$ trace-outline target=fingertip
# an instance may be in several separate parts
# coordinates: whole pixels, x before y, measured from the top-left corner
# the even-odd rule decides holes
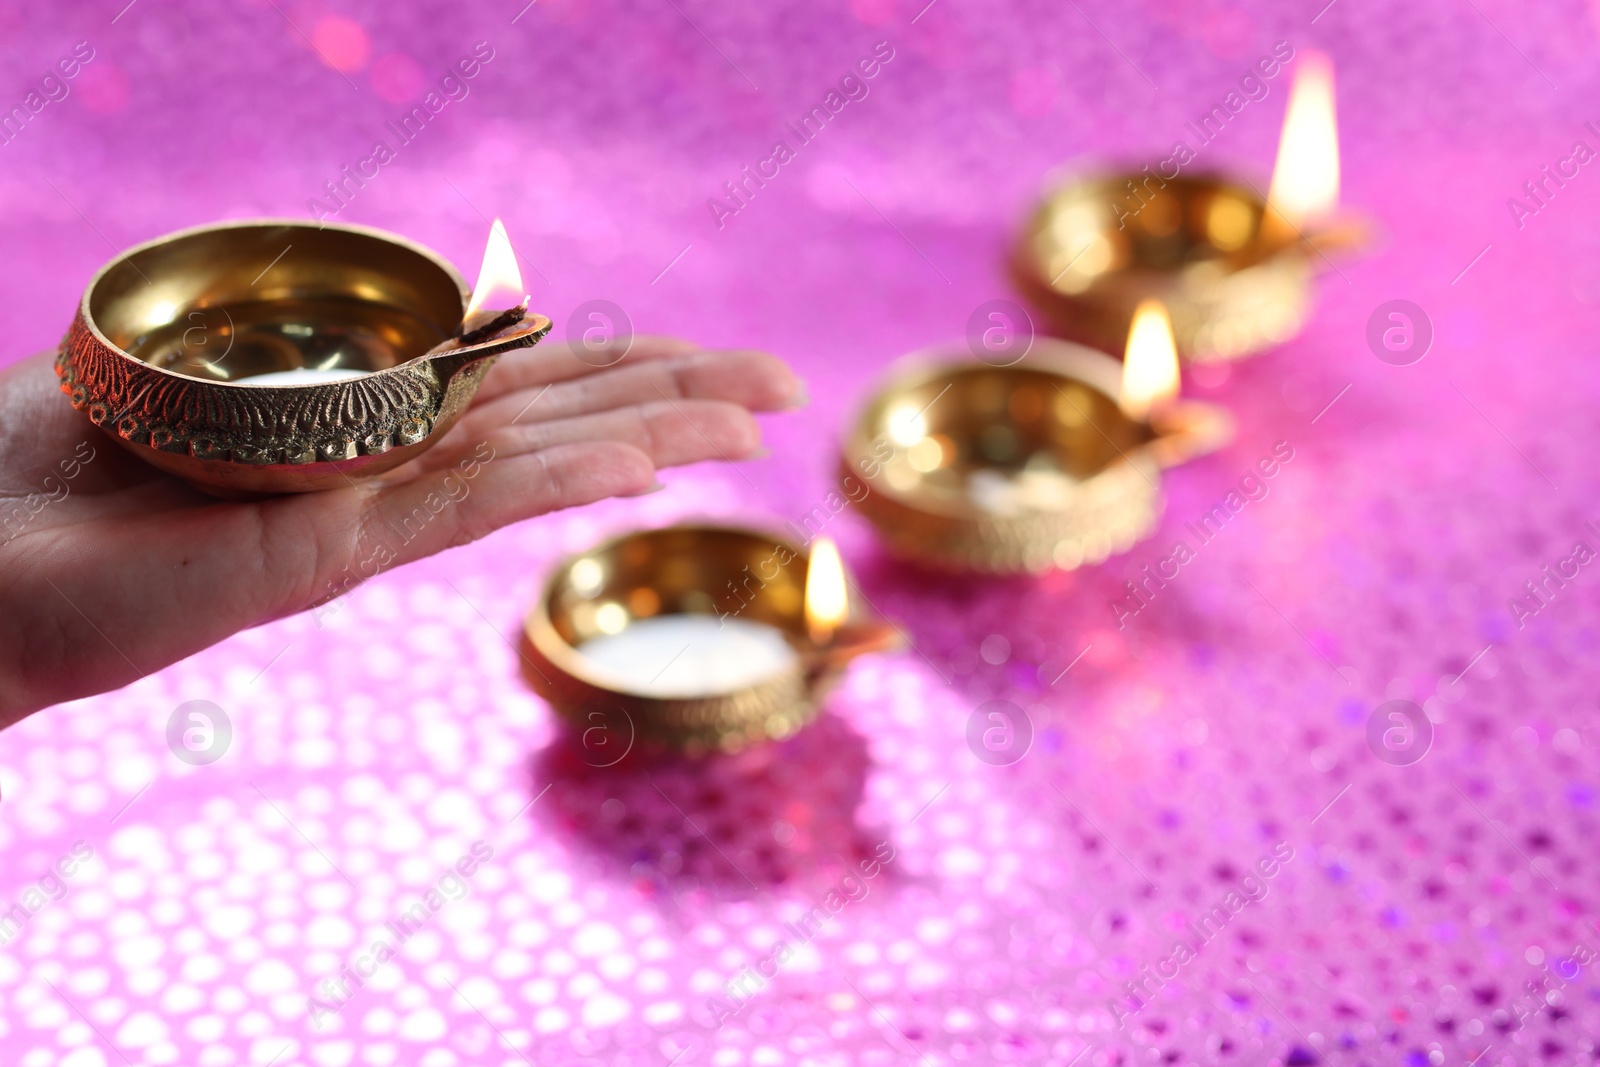
[[[733,426],[735,440],[733,455],[740,458],[752,458],[762,450],[762,436],[760,425],[752,415],[746,411],[741,410]]]
[[[761,407],[766,410],[783,411],[803,408],[809,404],[809,392],[805,381],[784,361],[769,353],[757,352],[752,354],[761,361],[764,373],[762,377],[766,390]]]
[[[805,380],[794,374],[791,369],[790,373],[793,383],[786,402],[783,406],[783,410],[798,410],[808,407],[811,401],[809,388]]]
[[[754,412],[775,412],[804,407],[808,401],[808,393],[804,382],[784,360],[763,350],[740,349],[705,353],[692,358],[708,379],[702,396],[716,396],[739,403]]]

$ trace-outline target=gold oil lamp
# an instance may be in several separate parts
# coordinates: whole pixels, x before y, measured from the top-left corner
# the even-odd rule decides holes
[[[136,456],[217,496],[237,496],[336,488],[390,469],[429,449],[462,414],[497,354],[534,344],[551,329],[548,318],[528,312],[513,252],[498,219],[494,223],[478,286],[470,295],[452,264],[420,245],[372,228],[285,220],[221,223],[182,231],[133,248],[101,269],[91,281],[55,360],[62,391],[104,431]],[[492,297],[508,310],[485,309]]]
[[[620,757],[636,744],[698,756],[788,737],[813,719],[851,658],[894,646],[896,632],[884,622],[853,611],[843,562],[831,540],[819,537],[809,550],[780,535],[721,525],[681,525],[623,535],[560,563],[528,617],[520,643],[525,676],[535,692],[576,729],[606,731]]]
[[[1222,361],[1246,357],[1295,336],[1309,314],[1311,277],[1331,263],[1326,254],[1366,243],[1366,224],[1351,215],[1338,215],[1339,165],[1332,64],[1319,53],[1305,52],[1297,63],[1272,180],[1265,199],[1254,187],[1209,174],[1168,176],[1151,171],[1113,176],[1087,176],[1051,191],[1033,214],[1011,256],[1011,274],[1024,295],[1056,335],[1115,353],[1128,332],[1136,309],[1145,299],[1160,299],[1170,313],[1180,354],[1192,362]]]
[[[954,348],[915,355],[864,408],[842,447],[841,477],[871,487],[858,505],[893,555],[940,570],[994,574],[1037,573],[1098,563],[1129,548],[1153,529],[1162,512],[1161,470],[1222,447],[1233,436],[1232,418],[1215,405],[1178,399],[1179,368],[1170,322],[1159,302],[1149,300],[1134,317],[1124,362],[1072,342],[1039,338],[1022,362],[1004,367],[954,358]]]

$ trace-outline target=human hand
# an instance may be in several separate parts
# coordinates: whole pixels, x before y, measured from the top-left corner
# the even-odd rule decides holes
[[[242,502],[219,501],[140,461],[109,438],[62,397],[48,352],[0,371],[0,728],[54,703],[116,688],[255,625],[303,611],[343,591],[350,575],[365,576],[476,539],[514,521],[608,497],[651,491],[657,468],[714,459],[750,459],[761,439],[752,412],[778,410],[805,402],[802,382],[777,358],[751,351],[707,351],[680,340],[636,337],[624,360],[598,369],[561,343],[507,352],[492,367],[463,417],[424,455],[379,477],[332,490]]]

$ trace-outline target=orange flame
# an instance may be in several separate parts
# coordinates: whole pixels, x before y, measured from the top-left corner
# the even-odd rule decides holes
[[[1176,396],[1179,390],[1180,374],[1175,341],[1168,312],[1160,300],[1146,299],[1135,310],[1128,337],[1121,386],[1120,406],[1130,418],[1143,419],[1154,408]]]
[[[835,630],[845,622],[849,613],[849,598],[842,560],[834,542],[826,537],[819,537],[810,550],[804,597],[805,616],[812,639],[816,644],[823,644],[831,638]]]
[[[1325,54],[1308,50],[1299,56],[1286,110],[1277,157],[1268,196],[1269,205],[1295,227],[1328,216],[1338,203],[1340,175],[1333,64]]]
[[[466,316],[470,316],[485,306],[510,308],[527,301],[515,255],[501,220],[497,217],[492,224],[477,282],[466,310]],[[492,304],[489,300],[491,296],[496,298]]]

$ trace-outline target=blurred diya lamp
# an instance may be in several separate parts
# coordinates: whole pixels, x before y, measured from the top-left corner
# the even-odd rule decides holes
[[[1012,278],[1054,334],[1111,352],[1118,351],[1138,306],[1146,299],[1157,298],[1169,309],[1180,353],[1195,363],[1238,359],[1292,338],[1309,315],[1310,281],[1331,251],[1364,247],[1368,228],[1360,218],[1338,212],[1339,160],[1332,63],[1319,53],[1304,52],[1296,65],[1272,180],[1265,200],[1254,187],[1211,175],[1167,175],[1147,166],[1141,172],[1073,181],[1047,194],[1028,224],[1011,258]]]
[[[1224,446],[1233,436],[1233,419],[1216,405],[1178,399],[1179,368],[1169,320],[1159,302],[1148,301],[1135,316],[1124,362],[1080,345],[1051,339],[1036,340],[1025,361],[1004,368],[966,360],[944,361],[942,350],[914,360],[869,401],[844,444],[840,477],[871,483],[858,505],[893,555],[938,569],[989,574],[1035,573],[1094,564],[1127,549],[1152,531],[1161,513],[1160,471]]]
[[[886,622],[853,613],[843,562],[830,539],[818,538],[809,551],[784,537],[740,528],[709,525],[682,525],[627,534],[562,562],[552,575],[527,620],[520,643],[527,682],[567,721],[584,732],[584,747],[621,759],[636,743],[695,755],[735,751],[757,742],[787,738],[813,719],[851,658],[894,646],[897,634]]]
[[[220,223],[179,232],[134,248],[102,268],[91,280],[55,361],[62,391],[114,440],[147,462],[215,495],[235,497],[345,486],[396,467],[434,445],[464,411],[495,356],[534,344],[551,329],[548,318],[529,313],[512,249],[500,221],[495,220],[477,287],[471,294],[452,264],[420,245],[376,229],[285,220]]]

